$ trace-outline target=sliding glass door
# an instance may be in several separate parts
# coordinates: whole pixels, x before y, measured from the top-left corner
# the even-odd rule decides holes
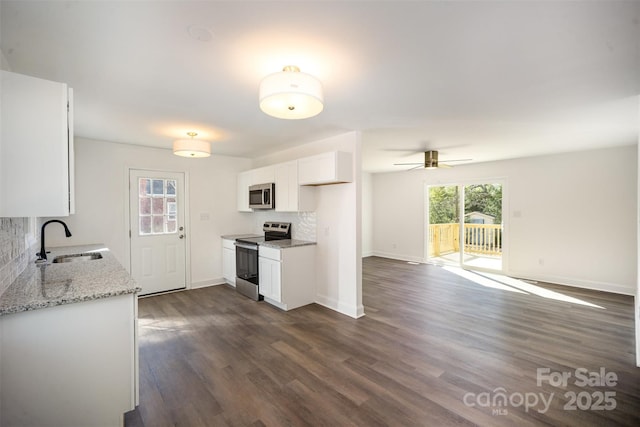
[[[449,264],[460,265],[460,259],[460,188],[456,185],[448,186],[428,186],[428,221],[427,244],[428,261],[440,264]]]
[[[488,182],[484,183],[463,184],[440,186],[427,186],[428,230],[426,234],[427,260],[431,263],[456,265],[471,269],[498,271],[502,271],[503,267],[502,263],[504,234],[502,217],[503,195],[503,185],[499,182]]]

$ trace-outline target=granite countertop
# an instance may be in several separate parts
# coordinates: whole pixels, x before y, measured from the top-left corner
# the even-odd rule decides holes
[[[49,262],[45,264],[37,264],[31,261],[23,273],[12,283],[0,297],[0,316],[4,315],[73,303],[93,300],[134,293],[141,291],[135,282],[110,251],[102,244],[49,248],[51,253],[47,255]],[[102,259],[76,262],[60,263],[50,263],[56,256],[81,253],[98,252],[102,255]]]
[[[234,240],[238,238],[253,238],[262,237],[265,235],[253,234],[233,234],[231,235],[222,235],[221,238],[224,239],[230,240]]]
[[[287,239],[283,240],[279,240],[267,241],[259,244],[259,246],[269,247],[277,249],[285,249],[297,247],[302,246],[312,245],[316,245],[318,243],[311,241],[300,240],[294,239]]]

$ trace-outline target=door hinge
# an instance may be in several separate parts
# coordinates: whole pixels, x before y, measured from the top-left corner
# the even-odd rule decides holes
[[[132,236],[131,230],[129,230],[129,238],[133,237]]]

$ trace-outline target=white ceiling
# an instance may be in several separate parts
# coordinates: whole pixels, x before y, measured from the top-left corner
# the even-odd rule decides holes
[[[374,172],[402,169],[395,162],[422,161],[421,151],[439,149],[441,160],[471,158],[476,162],[638,143],[640,78],[640,1],[410,1],[298,1],[294,2],[200,1],[1,1],[0,48],[11,70],[69,84],[74,90],[76,136],[170,149],[173,140],[193,130],[212,143],[213,153],[253,158],[278,149],[353,130],[363,131],[363,169]],[[260,79],[290,63],[319,78],[325,87],[325,111],[311,119],[289,121],[272,118],[259,111],[257,98]],[[210,30],[211,40],[205,42],[189,35],[190,27],[201,36]]]

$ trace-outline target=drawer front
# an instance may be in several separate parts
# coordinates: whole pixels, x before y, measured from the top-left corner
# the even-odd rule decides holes
[[[273,248],[261,246],[259,246],[259,257],[262,257],[270,259],[277,261],[281,261],[281,250]]]
[[[225,248],[235,250],[235,244],[234,246],[235,240],[231,239],[223,239],[223,248]]]

